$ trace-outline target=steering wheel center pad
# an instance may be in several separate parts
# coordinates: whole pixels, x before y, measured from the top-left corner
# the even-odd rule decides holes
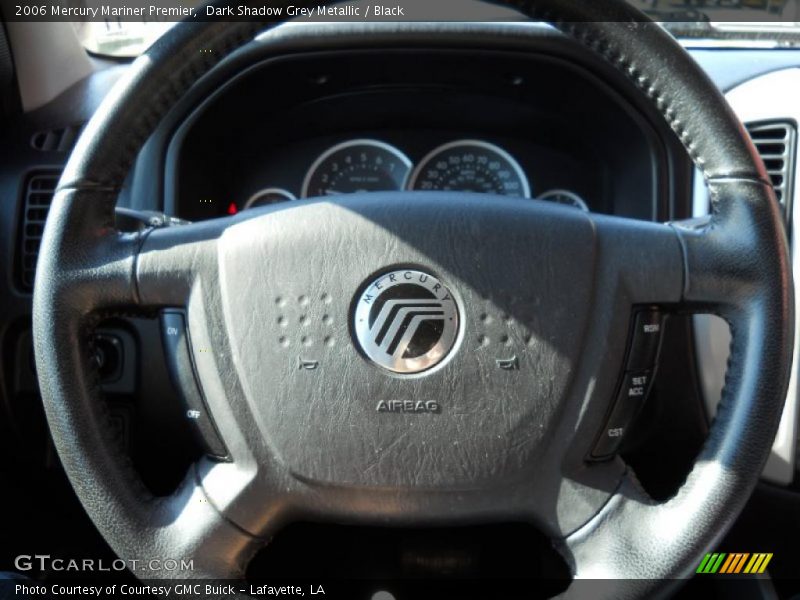
[[[579,362],[592,301],[596,242],[591,220],[584,212],[492,197],[477,197],[464,204],[462,196],[383,194],[334,203],[318,202],[244,221],[227,230],[220,242],[220,290],[233,361],[257,424],[292,474],[314,482],[354,486],[467,489],[534,477],[531,469],[551,447],[552,421],[557,418]],[[414,376],[392,376],[360,354],[351,339],[352,308],[358,290],[382,271],[405,268],[423,268],[445,283],[462,309],[460,339],[446,364]],[[399,401],[438,402],[439,411],[401,414],[378,410],[381,402]],[[497,360],[515,358],[519,362],[514,370],[498,369]],[[316,369],[298,368],[301,360],[319,362]],[[674,257],[680,258],[676,239]]]

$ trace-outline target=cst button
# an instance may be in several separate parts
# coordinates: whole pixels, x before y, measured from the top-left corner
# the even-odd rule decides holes
[[[651,368],[655,365],[661,337],[663,319],[661,313],[656,310],[644,310],[636,313],[635,317],[631,344],[627,367],[629,371],[634,371]]]

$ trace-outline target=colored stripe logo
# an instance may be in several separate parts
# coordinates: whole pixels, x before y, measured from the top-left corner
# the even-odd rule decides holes
[[[701,574],[762,574],[766,569],[773,556],[773,553],[707,553],[695,572]]]

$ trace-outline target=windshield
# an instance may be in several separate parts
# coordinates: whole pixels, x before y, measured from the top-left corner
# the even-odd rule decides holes
[[[705,40],[731,44],[800,46],[800,0],[628,0],[635,6],[660,23],[676,37],[687,40]],[[144,20],[121,17],[92,17],[73,24],[85,49],[95,54],[119,57],[133,57],[143,52],[158,38],[175,25],[175,20],[168,17]],[[409,9],[404,18],[379,20],[441,20],[441,15],[427,15],[419,11],[420,5],[412,0],[404,0]],[[452,15],[455,20],[494,20],[503,21],[516,20],[505,11],[494,16],[483,13],[473,19],[468,11]],[[92,0],[71,0],[68,4],[83,8],[101,4]],[[181,7],[197,7],[201,4],[199,0],[180,0]],[[313,22],[326,19],[307,19]]]
[[[75,28],[81,42],[88,51],[94,54],[117,57],[130,57],[137,56],[142,53],[159,37],[171,28],[176,22],[142,22],[104,21],[102,22],[80,22],[74,23]]]

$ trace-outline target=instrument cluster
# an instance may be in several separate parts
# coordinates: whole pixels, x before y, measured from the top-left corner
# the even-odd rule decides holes
[[[400,148],[377,139],[359,138],[341,142],[329,147],[316,157],[306,171],[299,194],[300,199],[379,191],[450,191],[491,194],[523,198],[547,200],[588,210],[586,203],[579,195],[569,190],[551,189],[534,196],[529,177],[512,154],[494,143],[477,139],[457,139],[440,145],[432,149],[415,164]],[[282,187],[268,186],[251,195],[238,209],[242,210],[297,199],[297,195]]]

